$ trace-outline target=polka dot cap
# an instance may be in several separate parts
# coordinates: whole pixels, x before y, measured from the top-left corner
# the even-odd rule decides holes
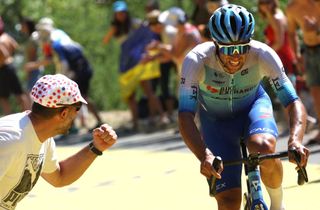
[[[32,89],[30,94],[33,101],[43,106],[51,108],[57,108],[76,103],[81,102],[87,104],[85,100],[81,95],[80,91],[76,83],[65,76],[61,74],[57,74],[55,75],[46,75],[40,78],[35,84]]]

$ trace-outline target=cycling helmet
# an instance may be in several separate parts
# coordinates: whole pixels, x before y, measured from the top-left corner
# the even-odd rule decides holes
[[[223,6],[216,10],[210,18],[209,23],[208,23],[211,35],[213,39],[219,43],[225,44],[242,43],[248,42],[252,36],[254,32],[255,21],[253,15],[245,8],[241,6],[232,4],[227,5]]]

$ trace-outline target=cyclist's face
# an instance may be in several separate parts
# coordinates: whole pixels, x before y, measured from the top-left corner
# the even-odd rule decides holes
[[[216,45],[218,48],[218,56],[220,59],[224,67],[226,72],[232,74],[236,72],[241,69],[245,62],[250,48],[249,44],[229,45],[220,45],[216,43]]]

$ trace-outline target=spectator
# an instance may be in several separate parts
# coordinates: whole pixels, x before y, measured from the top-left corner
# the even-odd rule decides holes
[[[227,0],[207,0],[206,2],[206,6],[207,14],[209,14],[209,17],[210,17],[213,12],[218,8],[229,3],[228,2]],[[206,22],[199,24],[197,27],[200,33],[202,38],[202,42],[211,41],[211,37],[209,29],[207,24],[208,20],[210,18],[208,18]]]
[[[53,54],[51,55],[57,56],[57,59],[47,56],[45,60],[34,62],[29,62],[26,66],[27,70],[28,69],[38,68],[43,65],[45,66],[53,62],[56,67],[56,71],[63,74],[76,81],[82,94],[88,103],[87,105],[89,110],[94,116],[96,120],[96,126],[102,123],[102,119],[100,117],[96,107],[92,101],[89,97],[90,80],[91,80],[93,73],[92,67],[87,59],[84,54],[82,48],[79,44],[74,41],[66,34],[62,30],[54,28],[53,23],[46,18],[42,18],[36,26],[36,27],[39,32],[41,40],[46,47],[49,52],[48,55]],[[84,125],[84,116],[81,121]]]
[[[53,137],[59,134],[66,134],[70,128],[82,105],[87,103],[81,95],[77,84],[63,75],[58,74],[56,75],[46,75],[40,78],[35,84],[31,92],[31,96],[33,100],[32,110],[18,113],[10,115],[0,118],[0,181],[0,209],[15,209],[17,203],[25,197],[34,187],[40,176],[47,182],[55,187],[61,187],[69,185],[79,179],[96,158],[115,143],[117,139],[116,133],[109,125],[105,124],[93,130],[92,135],[93,141],[75,154],[62,161],[57,161],[56,147]]]
[[[146,14],[147,14],[152,11],[155,10],[159,10],[160,8],[160,6],[158,0],[148,0],[145,5],[145,10]]]
[[[304,68],[306,75],[306,82],[312,96],[315,110],[317,114],[318,122],[320,118],[320,62],[319,58],[320,48],[320,30],[319,32],[320,24],[320,2],[315,0],[293,0],[287,4],[286,13],[288,20],[288,28],[290,43],[297,58],[298,64],[302,66],[304,64],[300,69]],[[320,123],[318,123],[318,132],[316,136],[307,143],[309,144],[320,143]],[[302,33],[303,48],[304,50],[303,57],[302,57],[300,48],[299,39],[297,31],[299,28]]]
[[[280,8],[278,0],[258,0],[258,8],[259,12],[264,19],[267,23],[264,33],[266,39],[266,43],[277,52],[283,64],[284,69],[288,77],[294,86],[296,87],[296,77],[298,73],[296,65],[296,59],[292,49],[290,46],[289,39],[287,31],[287,19],[286,17]],[[281,135],[287,135],[289,132],[289,117],[283,107],[281,105],[281,109],[286,119],[287,124],[285,129]],[[271,95],[272,101],[275,101],[276,97],[273,93],[269,82],[266,82],[265,88],[269,93]]]
[[[207,9],[207,0],[193,0],[194,7],[193,12],[190,19],[191,19],[192,23],[196,26],[200,25],[201,24],[207,24],[208,21],[210,17],[210,14],[208,10]]]
[[[14,94],[19,105],[21,110],[26,110],[30,108],[30,104],[27,95],[25,94],[16,72],[15,66],[13,64],[14,57],[13,56],[15,51],[18,47],[18,44],[14,38],[4,31],[4,24],[0,16],[0,82],[1,86],[0,91],[0,105],[4,114],[9,114],[13,111],[9,102],[9,98],[11,94]]]
[[[154,48],[160,50],[162,54],[171,58],[176,64],[178,69],[179,75],[181,70],[183,60],[186,54],[194,47],[201,42],[201,36],[199,32],[196,27],[188,22],[187,16],[185,12],[180,8],[176,7],[173,7],[161,13],[159,17],[159,22],[165,25],[169,25],[173,26],[177,29],[177,33],[171,45],[155,43],[154,46],[150,46],[150,49]]]
[[[228,0],[208,0],[206,5],[207,7],[207,9],[210,15],[213,14],[214,11],[220,7],[225,5],[229,3]]]
[[[133,125],[132,130],[136,132],[139,128],[137,99],[135,94],[138,84],[142,87],[143,92],[146,96],[148,100],[148,106],[150,114],[150,125],[156,124],[155,118],[158,113],[160,116],[159,124],[163,125],[168,123],[168,119],[164,112],[159,99],[153,91],[151,83],[151,79],[158,78],[160,75],[159,66],[159,62],[152,61],[150,62],[143,58],[145,53],[145,46],[155,38],[155,34],[145,25],[137,19],[131,17],[127,5],[124,1],[116,1],[113,5],[114,16],[111,25],[103,39],[103,44],[108,44],[111,39],[115,37],[121,46],[120,65],[120,85],[122,98],[128,105],[131,112]]]
[[[293,78],[297,74],[296,59],[293,51],[290,45],[289,40],[287,29],[288,29],[287,19],[285,15],[280,8],[278,0],[258,0],[258,8],[260,13],[267,23],[264,33],[266,39],[266,43],[276,51],[280,58],[284,66],[285,71],[289,78]],[[295,85],[295,80],[290,81]]]
[[[27,63],[33,61],[37,61],[38,59],[39,45],[39,35],[35,28],[35,23],[34,21],[26,17],[21,19],[20,24],[21,22],[21,32],[28,37],[27,42],[25,45],[25,55],[24,55],[26,64]],[[35,82],[39,79],[41,75],[41,71],[39,67],[35,69],[30,69],[30,71],[26,71],[27,83],[27,90],[30,92]]]
[[[171,93],[170,88],[170,81],[171,69],[175,69],[175,65],[171,58],[169,57],[161,57],[160,62],[160,70],[161,74],[160,79],[160,84],[162,96],[169,119],[173,122],[176,120],[173,116],[173,112],[175,107],[175,100],[174,94]],[[159,35],[159,41],[162,43],[168,44],[172,44],[174,38],[176,34],[176,29],[170,25],[166,26],[162,24],[158,21],[159,16],[161,12],[158,10],[153,10],[147,14],[147,18],[149,27],[151,31],[158,35]]]

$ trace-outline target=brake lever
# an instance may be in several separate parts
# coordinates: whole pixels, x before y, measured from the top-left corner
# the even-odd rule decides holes
[[[307,172],[305,167],[301,167],[299,164],[301,160],[301,158],[299,154],[295,149],[296,148],[293,148],[289,150],[293,155],[294,159],[297,164],[298,169],[297,171],[298,175],[298,179],[297,181],[298,185],[302,185],[306,182],[308,182],[308,177]]]
[[[213,197],[216,195],[216,180],[217,180],[215,176],[211,176],[210,179],[207,180],[209,185],[209,194],[212,198]],[[216,170],[214,171],[218,171],[220,167],[220,165],[222,161],[221,157],[217,156],[216,156],[212,164],[212,167]]]

